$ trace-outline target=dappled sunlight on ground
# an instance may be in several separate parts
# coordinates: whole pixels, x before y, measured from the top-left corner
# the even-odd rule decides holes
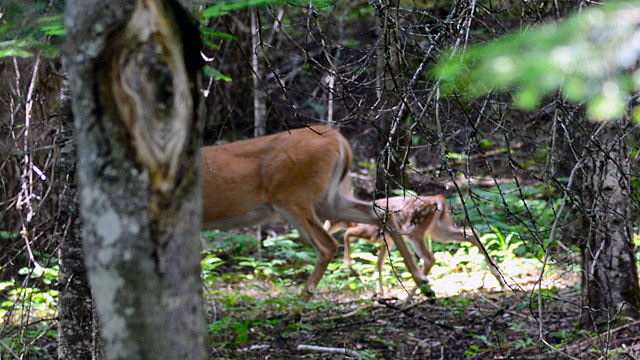
[[[437,297],[447,297],[459,294],[463,292],[474,291],[479,289],[492,290],[499,290],[500,288],[498,281],[489,273],[475,271],[477,272],[465,273],[452,273],[435,280],[431,281],[431,286]]]
[[[490,272],[481,270],[476,271],[444,274],[439,278],[431,280],[432,289],[438,297],[446,297],[451,296],[465,292],[471,292],[482,289],[488,291],[500,291],[500,286],[497,280]],[[507,263],[498,264],[504,276],[508,287],[514,290],[527,291],[531,291],[536,285],[540,276],[540,263],[537,261],[525,261],[520,259]],[[572,286],[580,279],[577,273],[569,272],[559,273],[554,271],[545,273],[542,282],[542,288],[548,288],[555,287],[559,289]]]
[[[467,293],[503,291],[531,291],[538,288],[537,283],[540,276],[541,262],[535,259],[512,258],[498,264],[507,284],[502,290],[497,280],[483,264],[477,264],[468,267],[434,266],[429,276],[429,284],[437,298],[444,298]],[[266,279],[256,279],[250,275],[238,282],[217,283],[214,290],[210,287],[209,291],[220,292],[237,292],[257,300],[280,297],[284,295],[295,296],[301,291],[303,283],[295,284],[279,285]],[[380,296],[377,290],[377,286],[350,291],[335,288],[334,284],[327,285],[322,282],[313,299],[324,300],[340,298],[344,301],[359,299],[369,299]],[[580,280],[579,273],[575,270],[565,268],[561,269],[554,266],[547,266],[542,282],[542,289],[563,289],[576,285]],[[404,273],[402,284],[395,278],[390,281],[386,278],[384,297],[406,300],[415,286],[408,273]],[[370,279],[366,279],[366,275],[361,275],[359,281],[368,281],[373,284],[377,284],[377,272]]]
[[[481,268],[463,271],[454,271],[450,268],[436,265],[429,276],[429,283],[438,298],[448,297],[466,293],[473,293],[481,290],[486,291],[501,291],[500,285],[497,280],[488,270]],[[537,283],[540,276],[541,263],[534,259],[515,258],[515,259],[498,264],[507,284],[503,291],[531,291],[538,288]],[[579,272],[568,269],[562,270],[548,267],[542,279],[542,289],[548,289],[552,288],[561,289],[573,286],[579,282]],[[406,299],[409,295],[395,281],[392,288],[385,290],[385,296]],[[409,289],[413,288],[413,283],[403,284]]]

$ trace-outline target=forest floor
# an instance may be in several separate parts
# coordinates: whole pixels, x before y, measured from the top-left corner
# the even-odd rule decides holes
[[[549,268],[543,277],[542,291],[536,286],[541,273],[535,264],[516,261],[511,264],[500,264],[510,286],[501,291],[496,280],[484,270],[460,273],[432,274],[431,287],[436,294],[435,298],[418,295],[409,300],[406,292],[398,284],[387,290],[384,297],[378,296],[371,290],[358,290],[321,288],[310,302],[301,302],[296,295],[301,286],[275,287],[269,282],[255,280],[235,282],[230,280],[211,290],[208,300],[209,326],[213,341],[211,359],[332,359],[336,358],[375,359],[640,359],[640,321],[602,329],[600,335],[577,328],[580,315],[579,277],[575,271]]]
[[[565,265],[551,264],[541,273],[540,261],[534,258],[505,257],[498,264],[509,286],[501,290],[497,281],[476,257],[460,249],[453,254],[447,251],[435,252],[438,262],[429,276],[433,298],[417,293],[410,299],[406,290],[413,286],[398,254],[392,253],[391,258],[403,284],[399,282],[387,264],[384,275],[386,287],[384,296],[377,295],[377,276],[374,262],[363,261],[363,257],[375,258],[365,241],[354,242],[354,266],[360,274],[356,279],[343,269],[339,255],[331,264],[313,298],[305,302],[297,296],[312,266],[313,253],[300,247],[280,236],[272,241],[288,251],[288,261],[273,257],[275,250],[264,251],[261,257],[239,256],[227,258],[228,254],[211,253],[202,260],[211,359],[640,359],[640,321],[600,325],[598,333],[577,327],[581,316],[579,274],[573,260],[564,259]],[[0,339],[0,359],[56,359],[56,342],[55,297],[44,292],[35,295],[27,310],[31,315],[29,323],[4,323],[5,336]],[[254,253],[256,248],[244,247],[243,238],[233,237],[217,245],[230,253],[230,243],[239,246],[242,253]],[[294,259],[293,253],[305,260]]]
[[[363,240],[352,242],[353,267],[360,275],[356,278],[344,269],[340,253],[330,264],[313,298],[302,302],[299,293],[313,266],[314,254],[310,247],[300,244],[294,232],[264,239],[259,249],[257,240],[249,236],[218,233],[205,246],[202,263],[211,359],[640,359],[640,322],[618,316],[618,322],[598,325],[598,332],[578,327],[582,314],[578,258],[570,252],[556,252],[542,273],[540,255],[515,256],[517,247],[509,246],[513,251],[501,252],[498,263],[508,287],[502,288],[488,270],[476,248],[468,244],[460,244],[447,248],[433,243],[436,262],[429,276],[430,287],[436,296],[428,297],[418,292],[409,298],[413,284],[397,251],[392,251],[384,270],[385,295],[377,293],[376,247]],[[30,301],[22,301],[6,316],[15,320],[0,324],[5,334],[0,340],[0,358],[33,360],[56,359],[56,292],[33,289],[15,289],[15,294],[29,294]],[[56,271],[47,271],[48,277],[49,283],[54,283]],[[28,321],[16,316],[28,312]]]

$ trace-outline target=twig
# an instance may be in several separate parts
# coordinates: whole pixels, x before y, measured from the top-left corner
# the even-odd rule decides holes
[[[36,58],[30,83],[26,96],[25,107],[25,119],[24,126],[25,130],[24,137],[24,166],[21,178],[22,184],[17,203],[17,208],[20,209],[26,205],[27,214],[22,224],[22,229],[20,233],[24,239],[30,259],[37,269],[41,267],[35,258],[31,249],[28,233],[27,225],[31,220],[34,215],[34,210],[32,205],[32,201],[34,196],[33,191],[33,155],[30,151],[31,145],[30,137],[31,123],[31,111],[33,104],[33,95],[36,83],[39,67],[40,53]]]
[[[563,350],[566,352],[579,348],[583,346],[587,343],[589,343],[593,341],[597,337],[593,337],[589,336],[584,340],[580,341],[577,343],[567,346],[563,347]],[[610,330],[611,335],[612,334],[625,329],[636,326],[640,325],[640,320],[637,320],[621,326]]]
[[[245,348],[238,349],[237,351],[240,352],[259,351],[262,350],[266,350],[270,348],[271,346],[272,345],[264,344],[262,345],[253,345],[249,347]]]
[[[549,343],[543,338],[540,341],[545,345],[552,351],[557,353],[558,354],[570,358],[568,359],[576,360],[580,360],[580,358],[575,357],[559,349],[558,349],[553,345]]]
[[[30,348],[38,341],[47,334],[50,329],[54,326],[54,325],[53,321],[47,325],[47,328],[42,331],[38,336],[33,339],[27,344],[23,348],[21,352],[21,360],[27,351]]]
[[[363,311],[370,309],[379,308],[380,306],[373,304],[362,307],[357,308],[347,313],[333,316],[325,318],[324,320],[326,321],[330,321],[349,318],[354,316]]]
[[[308,345],[302,344],[297,345],[297,350],[303,350],[320,352],[324,352],[341,354],[350,356],[359,357],[360,354],[357,352],[349,349],[343,348],[326,347],[320,346]]]

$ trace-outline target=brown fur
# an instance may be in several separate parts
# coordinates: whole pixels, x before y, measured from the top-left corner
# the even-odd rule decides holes
[[[487,260],[488,266],[501,285],[503,285],[502,279],[482,245],[470,230],[464,231],[457,228],[453,223],[449,214],[445,197],[441,195],[429,196],[421,196],[394,197],[376,200],[376,205],[382,208],[388,208],[403,234],[410,240],[415,250],[423,260],[423,267],[422,272],[426,277],[435,263],[435,258],[426,243],[426,237],[430,236],[433,240],[441,242],[469,242],[478,247]],[[350,244],[352,239],[357,238],[365,239],[373,243],[383,243],[380,228],[374,225],[342,222],[338,221],[327,221],[324,226],[329,233],[335,232],[341,228],[346,228],[344,236],[344,264],[355,274],[351,266],[351,253]],[[382,268],[388,252],[387,246],[382,244],[379,251],[377,266],[380,277],[380,291],[383,291],[382,276]],[[387,237],[387,244],[389,248],[393,245],[393,241]]]
[[[316,265],[303,290],[304,295],[312,295],[338,248],[338,242],[330,236],[318,220],[318,216],[348,222],[370,223],[380,227],[384,224],[371,204],[353,198],[349,191],[348,179],[344,176],[351,163],[352,151],[347,141],[337,130],[324,126],[315,126],[227,144],[202,148],[203,170],[203,227],[224,229],[248,226],[265,221],[278,215],[283,217],[298,229],[300,233],[316,250]],[[426,281],[426,277],[419,271],[415,258],[403,241],[403,246],[398,246],[408,268],[418,285]],[[391,235],[398,240],[402,240],[397,231]]]

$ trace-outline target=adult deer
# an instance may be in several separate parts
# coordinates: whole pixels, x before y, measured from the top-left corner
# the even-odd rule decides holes
[[[317,217],[335,219],[341,221],[373,224],[381,229],[386,222],[383,212],[375,211],[373,204],[356,199],[350,194],[347,173],[352,161],[352,151],[347,141],[337,130],[323,126],[315,126],[227,144],[202,148],[203,168],[203,228],[208,229],[226,229],[243,227],[260,223],[280,215],[298,230],[301,236],[313,246],[316,252],[315,266],[303,289],[303,296],[312,296],[329,263],[337,251],[339,244],[323,227]],[[427,281],[425,276],[419,270],[415,258],[402,239],[393,221],[389,218],[390,235],[394,238],[408,268],[418,286]]]
[[[419,257],[423,259],[423,267],[422,272],[426,277],[435,263],[435,258],[433,254],[428,248],[425,241],[427,235],[434,240],[445,243],[454,242],[469,242],[479,248],[481,253],[485,256],[489,268],[502,287],[504,285],[502,278],[488,254],[471,230],[463,231],[454,225],[448,211],[445,197],[441,195],[429,196],[422,196],[400,196],[376,200],[376,206],[383,208],[388,208],[393,219],[403,233],[408,237]],[[325,222],[324,227],[329,233],[333,233],[345,227],[344,240],[344,264],[354,274],[356,273],[351,266],[351,252],[350,243],[353,238],[362,238],[374,243],[382,243],[379,226],[367,224],[331,220]],[[379,273],[379,283],[381,294],[383,291],[382,270],[388,251],[386,246],[382,244],[378,253],[377,269]],[[388,247],[394,243],[387,241]]]

